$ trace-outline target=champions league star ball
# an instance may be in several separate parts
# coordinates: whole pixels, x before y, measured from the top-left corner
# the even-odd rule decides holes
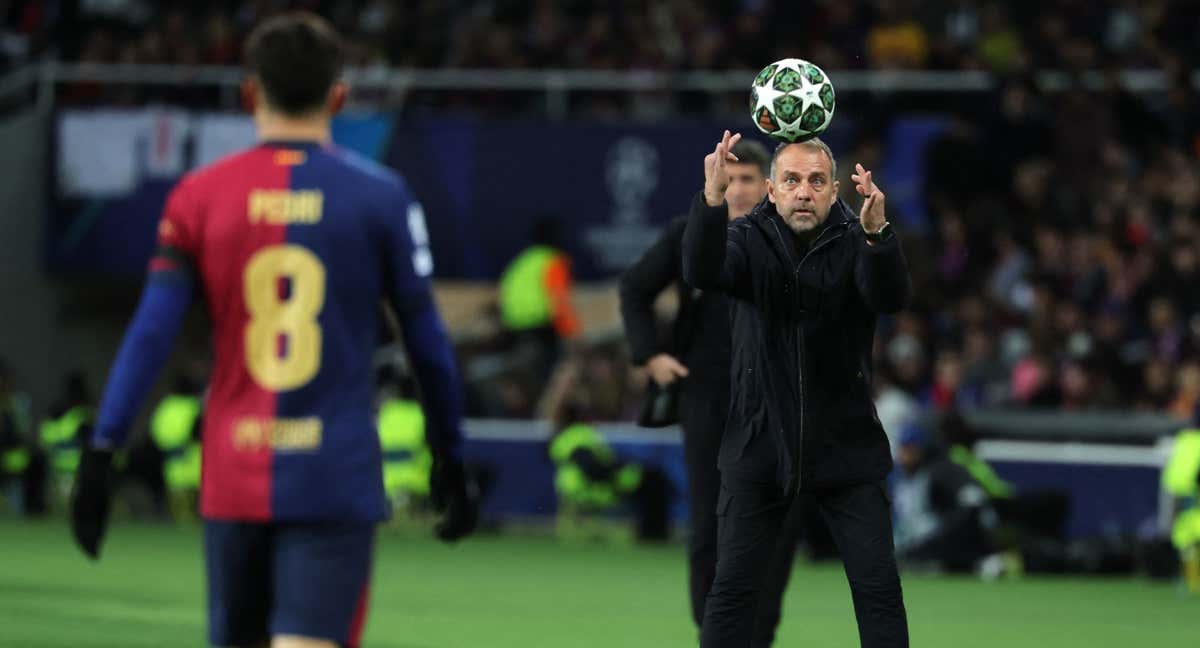
[[[777,61],[767,66],[757,75],[752,84],[750,99],[751,117],[757,127],[764,133],[776,139],[787,142],[798,142],[816,137],[827,129],[833,117],[835,105],[834,89],[826,74],[818,66],[801,59],[789,58]]]

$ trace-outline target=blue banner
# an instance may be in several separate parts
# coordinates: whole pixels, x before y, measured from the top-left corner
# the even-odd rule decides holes
[[[651,243],[665,222],[684,213],[692,195],[703,186],[703,159],[729,124],[680,120],[649,125],[430,118],[399,122],[386,115],[339,116],[334,126],[334,140],[400,171],[425,207],[438,277],[487,280],[498,277],[503,267],[529,242],[535,223],[544,218],[558,222],[562,246],[573,256],[575,275],[582,280],[610,278],[625,268]],[[156,222],[169,187],[183,171],[253,143],[253,130],[246,116],[191,115],[107,111],[62,113],[59,118],[57,191],[58,201],[49,243],[49,264],[54,271],[140,277],[152,248]],[[837,152],[848,143],[849,120],[842,120],[824,137]],[[84,137],[99,127],[111,134],[97,150]],[[762,137],[745,128],[746,137]],[[97,155],[108,161],[96,165]]]

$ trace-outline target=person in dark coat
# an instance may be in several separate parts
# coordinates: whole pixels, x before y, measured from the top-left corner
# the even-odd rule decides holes
[[[707,596],[715,574],[717,555],[717,525],[716,510],[720,481],[717,465],[718,450],[728,408],[730,354],[729,303],[722,292],[696,290],[682,281],[681,249],[687,218],[682,216],[670,222],[660,237],[621,277],[619,288],[621,313],[634,364],[645,369],[659,389],[677,389],[687,475],[689,518],[688,552],[690,601],[695,624],[701,626]],[[728,164],[730,182],[724,193],[730,221],[742,217],[765,198],[770,154],[761,143],[745,139],[731,149],[739,161]],[[758,607],[753,646],[766,648],[772,644],[793,560],[799,523],[789,525],[779,542],[770,578]],[[660,344],[654,309],[656,298],[669,287],[675,287],[679,304],[669,342]]]
[[[885,196],[860,164],[851,178],[865,200],[857,217],[838,196],[836,161],[820,138],[778,147],[769,172],[768,198],[745,217],[729,224],[723,192],[728,183],[728,163],[737,161],[729,150],[741,137],[727,132],[705,160],[705,188],[693,201],[682,243],[684,281],[704,291],[723,291],[731,300],[731,383],[729,415],[719,451],[718,546],[717,572],[706,603],[701,646],[707,648],[749,645],[758,595],[768,576],[771,555],[788,512],[802,493],[811,496],[829,525],[845,566],[856,614],[861,645],[868,648],[908,646],[907,624],[893,544],[889,502],[883,482],[892,467],[889,445],[871,399],[872,349],[877,316],[901,310],[911,298],[911,281],[897,237],[885,218]]]

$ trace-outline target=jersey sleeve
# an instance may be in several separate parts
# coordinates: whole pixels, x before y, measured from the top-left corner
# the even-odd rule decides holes
[[[422,310],[429,305],[431,298],[430,280],[434,267],[423,207],[401,187],[397,187],[385,205],[382,229],[388,298],[399,315]]]
[[[400,189],[385,214],[383,255],[388,289],[388,300],[396,311],[401,326],[404,344],[421,392],[421,399],[427,422],[427,441],[436,456],[453,460],[461,459],[463,402],[454,351],[433,301],[430,282],[433,266],[423,209]]]
[[[167,280],[191,284],[195,277],[195,270],[199,249],[199,236],[196,230],[195,205],[191,199],[187,179],[173,189],[167,199],[162,216],[158,225],[156,246],[148,268],[148,281],[153,282]]]
[[[189,306],[194,288],[194,260],[197,252],[195,226],[196,222],[195,207],[190,198],[189,184],[186,178],[172,190],[167,199],[163,215],[158,226],[157,245],[149,265],[146,284],[136,312],[127,330],[108,377],[92,442],[99,447],[117,447],[124,442],[133,419],[153,384],[155,378],[168,357]]]

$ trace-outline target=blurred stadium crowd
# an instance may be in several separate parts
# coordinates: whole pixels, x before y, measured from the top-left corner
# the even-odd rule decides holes
[[[1003,79],[996,93],[965,103],[949,95],[942,106],[961,115],[926,155],[930,227],[905,235],[919,298],[912,309],[886,323],[877,347],[881,415],[903,420],[919,410],[1011,405],[1059,408],[1129,407],[1190,417],[1200,399],[1200,228],[1200,98],[1183,71],[1200,61],[1200,42],[1192,37],[1200,19],[1180,2],[908,2],[901,0],[818,2],[805,14],[771,2],[495,2],[277,1],[151,3],[135,0],[60,2],[5,2],[3,48],[10,62],[48,55],[85,62],[236,64],[241,36],[265,14],[291,7],[317,8],[348,35],[356,64],[408,67],[696,70],[751,68],[791,52],[791,42],[804,41],[806,55],[829,69],[983,69]],[[618,334],[588,338],[567,361],[589,392],[589,419],[628,421],[641,395]],[[524,417],[538,413],[545,372],[517,380],[495,354],[511,353],[514,341],[501,335],[463,348],[468,377],[484,385],[471,400],[472,415]],[[1126,92],[1113,72],[1099,88],[1046,92],[1029,72],[1044,69],[1163,69],[1169,80],[1165,93]],[[883,155],[888,116],[905,106],[898,99],[859,94],[854,102],[862,127],[842,157],[876,167]],[[80,85],[66,90],[68,102],[136,103],[150,97],[111,95],[121,88]],[[203,90],[184,89],[170,99],[203,106]]]
[[[221,2],[122,0],[15,0],[0,4],[4,14],[3,52],[9,60],[35,58],[46,52],[63,59],[92,62],[236,64],[243,35],[266,14],[289,8],[309,8],[328,16],[353,45],[353,63],[399,67],[520,68],[543,67],[605,69],[690,70],[758,68],[764,62],[792,55],[794,43],[804,42],[807,57],[832,70],[871,69],[982,69],[1004,74],[1029,68],[1158,67],[1175,68],[1200,62],[1200,46],[1193,37],[1196,19],[1183,1],[1057,0],[1046,2],[983,2],[975,0],[848,0],[812,2],[809,11],[794,10],[789,3],[766,0],[568,1],[469,0],[396,2],[385,0],[226,0]]]

